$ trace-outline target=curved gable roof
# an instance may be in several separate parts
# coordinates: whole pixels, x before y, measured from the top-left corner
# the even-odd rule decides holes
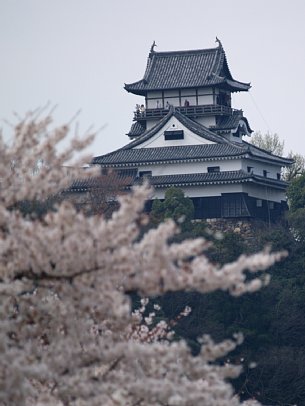
[[[220,159],[233,159],[245,155],[245,151],[235,146],[227,144],[202,144],[198,145],[189,145],[169,147],[159,147],[131,149],[123,149],[115,151],[113,153],[94,158],[94,164],[100,164],[108,166],[132,166],[148,164],[153,164],[169,162],[204,161],[208,161]]]
[[[228,66],[226,56],[223,48],[220,43],[216,48],[196,50],[181,51],[159,52],[151,51],[149,55],[146,70],[142,80],[129,84],[125,84],[125,89],[129,92],[140,95],[145,95],[147,91],[171,89],[192,88],[220,85],[226,86],[233,91],[245,91],[250,88],[250,84],[239,82],[233,79]]]
[[[238,128],[240,121],[243,121],[245,124],[249,133],[253,132],[246,117],[243,116],[243,114],[242,110],[234,110],[232,114],[228,116],[224,116],[220,117],[220,118],[217,125],[213,127],[213,131],[217,131],[221,132],[229,130],[234,130]]]
[[[176,117],[178,121],[182,124],[192,132],[201,137],[210,141],[217,143],[227,143],[228,141],[208,129],[202,125],[190,119],[186,116],[181,113],[172,106],[171,106],[167,115],[162,119],[153,127],[145,132],[135,140],[123,147],[123,149],[130,149],[135,147],[145,142],[151,138],[161,130],[166,124],[170,119],[172,117]]]
[[[249,154],[256,158],[265,159],[265,160],[269,160],[280,163],[284,166],[291,165],[294,163],[294,160],[290,158],[283,157],[275,155],[268,151],[262,149],[252,144],[245,141],[243,141],[243,145],[247,146]]]
[[[123,164],[151,162],[170,160],[197,159],[201,158],[230,157],[252,156],[255,159],[263,160],[276,163],[283,166],[292,164],[293,160],[277,156],[272,154],[244,141],[241,143],[230,141],[223,137],[211,131],[202,125],[190,119],[171,106],[167,115],[163,118],[153,127],[145,132],[136,139],[123,147],[117,150],[104,155],[95,157],[91,163],[105,165]],[[173,116],[183,125],[193,133],[203,138],[211,141],[215,143],[214,145],[189,145],[173,147],[135,148],[150,139],[162,129]]]

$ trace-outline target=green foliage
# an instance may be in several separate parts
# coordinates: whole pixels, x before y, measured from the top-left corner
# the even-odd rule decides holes
[[[242,398],[255,398],[263,404],[274,405],[305,404],[305,352],[304,347],[305,325],[305,253],[302,242],[296,240],[285,225],[277,225],[272,228],[262,229],[257,235],[255,251],[262,249],[268,244],[275,250],[285,249],[289,251],[289,257],[271,269],[271,281],[269,286],[253,294],[234,298],[223,292],[216,292],[205,295],[194,292],[188,293],[182,292],[168,293],[159,300],[167,318],[172,319],[186,306],[190,306],[192,310],[189,316],[181,320],[175,327],[176,333],[186,339],[195,355],[201,349],[197,338],[205,334],[210,334],[218,341],[231,337],[234,332],[241,331],[245,338],[244,342],[226,361],[242,364],[244,372],[233,384]],[[245,246],[241,236],[236,234],[226,234],[222,240],[216,241],[210,259],[223,263],[231,261],[244,252]],[[257,364],[256,368],[250,368],[253,362]]]
[[[238,234],[231,232],[225,234],[222,239],[216,239],[213,244],[213,246],[208,253],[209,258],[216,262],[223,264],[230,262],[232,262],[238,258],[242,254],[247,252],[247,248],[242,237]]]
[[[293,212],[288,213],[288,217],[289,223],[292,228],[294,231],[295,237],[300,241],[305,241],[305,208],[300,208]]]
[[[271,281],[269,286],[253,294],[232,299],[227,293],[220,292],[204,295],[193,292],[187,293],[183,292],[169,293],[157,300],[163,308],[165,319],[173,320],[186,305],[193,309],[188,317],[181,319],[174,328],[177,336],[184,337],[195,355],[201,349],[197,338],[209,333],[218,341],[231,337],[236,331],[241,331],[245,338],[243,345],[236,349],[230,356],[229,362],[242,364],[244,372],[233,384],[242,399],[255,398],[263,404],[274,405],[305,404],[305,351],[304,347],[305,323],[305,175],[301,175],[292,181],[288,193],[291,209],[289,215],[289,227],[285,223],[259,229],[256,234],[256,245],[251,249],[257,251],[268,245],[274,250],[287,250],[290,256],[270,269]],[[221,240],[213,240],[213,246],[208,255],[210,260],[222,264],[233,261],[248,249],[241,235],[227,232]],[[164,219],[166,214],[180,213],[178,205],[167,204],[168,212],[162,202],[156,201],[153,209],[155,218]],[[205,222],[193,222],[191,228],[182,237],[207,236]],[[181,194],[173,194],[173,200],[180,199]],[[295,239],[297,229],[299,238]],[[253,362],[258,366],[251,368]]]
[[[192,225],[191,221],[194,216],[194,206],[192,200],[189,198],[185,197],[184,192],[180,189],[173,187],[167,190],[165,194],[165,198],[163,202],[159,200],[154,200],[152,207],[151,214],[151,220],[153,224],[157,224],[164,220],[168,218],[172,218],[176,223],[180,225],[182,232],[189,231],[192,229]]]
[[[287,217],[290,225],[294,231],[296,238],[301,241],[305,241],[305,173],[292,181],[289,186],[287,193],[290,209]]]
[[[300,175],[304,174],[305,168],[305,158],[303,155],[290,151],[288,155],[288,157],[294,160],[293,164],[285,168],[283,172],[283,179],[289,182],[291,181]]]
[[[284,147],[284,141],[281,141],[277,133],[271,134],[273,133],[268,132],[265,134],[260,133],[262,132],[257,132],[255,133],[254,133],[251,139],[251,143],[256,146],[272,153],[276,155],[281,156],[283,155]]]
[[[21,212],[23,216],[27,216],[33,218],[33,219],[38,218],[42,218],[47,212],[51,211],[55,211],[55,207],[58,202],[60,201],[59,197],[53,197],[55,198],[50,198],[44,201],[36,200],[24,200],[17,203],[10,209],[14,210],[16,209]]]
[[[287,191],[287,194],[289,202],[290,211],[294,212],[298,209],[303,208],[305,207],[305,174],[302,175],[294,179],[290,184]]]

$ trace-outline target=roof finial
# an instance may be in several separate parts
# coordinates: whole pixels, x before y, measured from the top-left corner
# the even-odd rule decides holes
[[[222,48],[222,44],[220,40],[219,40],[217,36],[216,37],[215,43],[216,41],[221,49]]]
[[[153,52],[155,52],[154,49],[157,45],[156,44],[154,40],[150,50],[151,54]]]

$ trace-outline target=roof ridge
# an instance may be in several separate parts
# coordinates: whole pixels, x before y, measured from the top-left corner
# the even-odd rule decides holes
[[[229,141],[215,133],[211,131],[206,127],[200,123],[192,120],[177,110],[176,111],[175,109],[174,114],[186,127],[189,124],[192,128],[192,129],[196,134],[201,136],[196,128],[196,127],[201,129],[201,130],[205,132],[208,137],[208,139],[212,140],[212,141],[226,144],[230,144],[230,141]]]
[[[220,46],[216,48],[217,50],[215,57],[215,60],[213,66],[211,70],[211,75],[213,75],[217,76],[222,79],[224,77],[220,76],[221,68],[221,67],[223,64],[224,58],[223,60],[224,51],[222,45],[220,48]]]
[[[274,154],[270,151],[264,149],[255,145],[250,142],[244,141],[244,143],[246,143],[251,150],[251,147],[258,150],[263,152],[273,157],[281,158],[284,159],[288,159],[284,157],[279,155]]]
[[[243,140],[243,143],[247,145],[248,147],[249,153],[254,156],[260,158],[266,159],[266,158],[275,160],[279,160],[288,164],[292,164],[294,162],[293,159],[292,159],[274,154],[269,151],[263,149],[254,145],[255,144],[248,143],[248,142]],[[256,150],[258,151],[256,152],[261,152],[267,155],[267,157],[261,156],[258,153],[256,156],[255,151]]]
[[[156,56],[165,56],[167,55],[171,56],[174,54],[181,54],[185,55],[190,54],[194,54],[206,52],[214,52],[218,50],[220,48],[218,47],[213,47],[215,48],[196,49],[190,50],[186,50],[168,51],[159,51],[161,52],[155,51],[149,54],[153,57]]]
[[[93,161],[97,160],[100,157],[106,157],[114,153],[122,150],[126,150],[131,149],[135,146],[142,142],[143,142],[142,138],[146,138],[148,134],[158,126],[162,126],[161,123],[167,124],[166,123],[172,115],[173,113],[171,108],[170,107],[169,113],[163,118],[153,127],[145,132],[137,138],[137,139],[130,142],[122,147],[110,152],[103,155],[99,155],[99,156],[93,158]]]
[[[134,140],[123,147],[120,149],[130,149],[137,145],[142,143],[143,142],[148,138],[149,140],[149,137],[154,135],[156,131],[164,125],[165,125],[170,118],[174,113],[174,108],[175,107],[171,106],[170,107],[168,114],[159,121],[153,127],[146,131],[135,140]]]

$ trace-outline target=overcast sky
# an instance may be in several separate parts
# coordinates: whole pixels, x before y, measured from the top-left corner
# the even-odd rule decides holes
[[[250,92],[236,94],[233,98],[233,107],[243,109],[252,129],[263,132],[276,132],[285,141],[286,149],[305,154],[305,0],[282,1],[276,0],[191,0],[156,0],[148,1],[114,0],[0,0],[0,46],[1,64],[0,87],[0,119],[12,120],[12,111],[22,114],[48,102],[58,105],[55,115],[56,122],[68,121],[80,108],[82,112],[78,118],[83,132],[92,124],[97,128],[105,126],[90,149],[93,155],[100,155],[122,146],[128,142],[126,134],[130,129],[135,104],[143,102],[141,97],[127,93],[123,88],[124,84],[140,80],[143,76],[150,47],[155,39],[158,51],[211,48],[215,46],[215,36],[220,38],[226,53],[230,69],[235,79],[253,84]],[[9,132],[7,125],[2,121],[5,134]]]

